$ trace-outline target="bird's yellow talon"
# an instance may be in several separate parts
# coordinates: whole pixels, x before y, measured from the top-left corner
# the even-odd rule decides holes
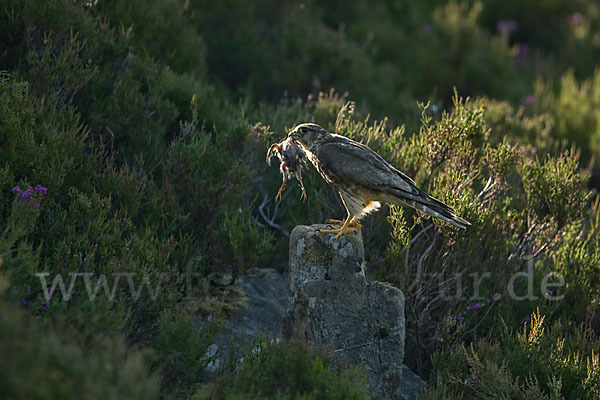
[[[354,233],[356,234],[360,228],[355,229],[354,229],[349,226],[355,222],[360,227],[360,224],[357,223],[353,217],[348,217],[348,219],[344,222],[340,228],[336,228],[324,230],[320,230],[321,233],[331,233],[331,234],[335,233],[336,235],[335,240],[336,240],[341,236],[345,234]],[[337,221],[335,220],[331,220],[330,219],[330,223],[335,223],[331,221]]]
[[[344,227],[342,228],[338,228],[322,230],[319,230],[320,233],[329,234],[336,234],[335,240],[336,240],[341,236],[345,234],[356,234],[357,232],[356,230],[348,227]]]
[[[356,219],[352,219],[348,224],[348,226],[351,226],[361,230],[362,226]],[[344,226],[345,221],[343,221],[335,219],[329,219],[327,223],[329,224],[340,225]]]
[[[354,234],[358,233],[356,231],[349,228],[344,228],[346,229],[340,229],[338,233],[336,235],[335,240],[336,240],[341,236],[345,234],[354,233]]]

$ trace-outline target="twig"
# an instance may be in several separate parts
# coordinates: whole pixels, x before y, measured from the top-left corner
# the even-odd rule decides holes
[[[522,253],[523,249],[527,243],[529,238],[533,232],[536,226],[536,224],[535,223],[530,226],[528,230],[523,237],[519,246],[513,253],[511,253],[507,260],[508,261],[513,261],[515,257],[516,257]]]
[[[435,230],[433,239],[427,249],[423,253],[419,259],[417,266],[417,269],[415,278],[413,282],[407,291],[411,292],[415,286],[420,280],[423,265],[424,261],[432,250],[437,240],[438,235],[438,231],[436,230]],[[425,228],[424,230],[421,232],[425,232]]]
[[[409,266],[410,250],[411,246],[418,240],[420,236],[424,234],[427,230],[434,226],[433,222],[431,224],[425,227],[416,235],[410,241],[406,249],[405,254],[405,275],[408,275]]]
[[[531,260],[534,260],[542,254],[551,244],[555,243],[558,239],[558,234],[562,228],[557,228],[551,238],[542,245],[539,250],[536,251],[532,256]]]
[[[368,342],[360,344],[347,347],[339,349],[334,350],[332,353],[337,353],[339,352],[353,349],[367,346],[372,345],[376,342],[370,341],[372,342]]]
[[[279,203],[276,203],[271,216],[269,217],[265,211],[265,207],[270,203],[269,196],[260,186],[260,190],[263,194],[263,199],[261,203],[258,208],[259,213],[263,220],[264,220],[265,224],[261,224],[259,221],[255,220],[260,226],[265,226],[265,225],[282,233],[285,237],[289,237],[289,233],[281,227],[281,225],[276,223],[275,221],[279,215]],[[284,194],[281,200],[283,201],[287,196],[289,192]]]
[[[488,193],[496,184],[496,182],[493,182],[493,178],[494,177],[490,176],[485,186],[482,190],[478,195],[477,197],[477,201],[482,202],[484,202],[484,198]]]

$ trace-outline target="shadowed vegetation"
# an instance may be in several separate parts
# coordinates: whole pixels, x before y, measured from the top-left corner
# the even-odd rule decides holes
[[[296,225],[345,217],[339,198],[311,168],[304,173],[308,201],[300,200],[300,189],[290,183],[280,204],[273,202],[282,177],[263,162],[268,145],[281,140],[294,124],[309,121],[367,144],[474,225],[465,232],[394,206],[367,218],[363,228],[369,275],[401,287],[407,299],[406,363],[427,380],[426,398],[594,398],[598,391],[600,250],[597,158],[600,154],[600,7],[594,1],[531,1],[317,2],[156,0],[123,2],[47,0],[5,0],[0,2],[0,327],[1,344],[0,391],[14,398],[66,398],[85,391],[92,398],[368,398],[360,371],[333,366],[327,355],[298,343],[254,344],[217,374],[209,374],[214,356],[207,350],[226,317],[244,301],[238,290],[214,285],[256,267],[282,268],[287,262],[287,234]],[[516,272],[531,274],[536,299],[518,300],[508,292]],[[60,273],[67,288],[76,279],[67,301],[58,285],[48,301],[38,275],[43,272],[51,287]],[[528,291],[526,279],[517,279],[513,289],[518,296]],[[195,273],[196,287],[190,288],[184,274]],[[109,277],[104,289],[99,274]]]

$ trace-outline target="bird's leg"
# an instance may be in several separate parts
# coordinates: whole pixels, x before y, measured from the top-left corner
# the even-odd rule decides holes
[[[283,181],[275,198],[275,200],[276,202],[280,200],[282,195],[282,193],[285,189],[287,179],[285,174],[283,174]]]
[[[338,219],[332,219],[328,220],[329,225],[330,224],[343,225],[347,223],[351,226],[355,227],[360,230],[362,226],[355,217],[351,216],[350,212],[347,205],[341,192],[339,192],[340,197],[343,204],[348,214],[346,221],[336,220]],[[349,224],[348,222],[349,218],[350,220]]]
[[[341,228],[336,228],[325,230],[320,230],[321,233],[336,233],[336,238],[335,236],[336,241],[341,235],[352,233],[356,233],[356,231],[352,229],[349,228],[350,223],[354,218],[349,215],[345,222],[343,224]]]

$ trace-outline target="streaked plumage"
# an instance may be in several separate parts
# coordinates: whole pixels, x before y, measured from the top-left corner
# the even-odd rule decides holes
[[[367,146],[340,135],[330,133],[317,124],[305,123],[295,127],[289,134],[301,147],[324,180],[338,191],[349,215],[340,230],[332,230],[339,235],[350,232],[347,228],[351,225],[359,226],[358,220],[379,207],[381,202],[409,206],[450,223],[465,230],[470,223],[458,216],[453,209],[419,189],[411,178],[395,168]]]

